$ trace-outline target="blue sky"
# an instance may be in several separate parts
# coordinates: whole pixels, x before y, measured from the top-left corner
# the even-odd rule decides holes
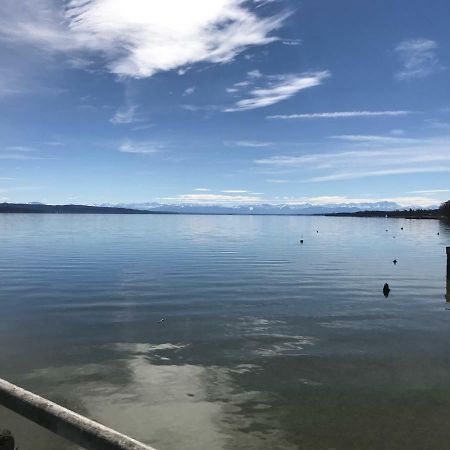
[[[121,203],[142,202],[219,204],[288,203],[323,204],[392,200],[404,205],[428,206],[450,198],[450,37],[448,0],[302,0],[163,0],[1,0],[0,13],[0,201],[63,203]]]

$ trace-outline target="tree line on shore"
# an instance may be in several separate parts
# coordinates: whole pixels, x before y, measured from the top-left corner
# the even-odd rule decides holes
[[[449,219],[450,219],[450,200],[447,201],[441,204],[439,210],[441,214]]]

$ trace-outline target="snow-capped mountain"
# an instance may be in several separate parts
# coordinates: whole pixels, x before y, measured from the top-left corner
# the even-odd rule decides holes
[[[382,211],[401,210],[406,208],[394,202],[383,201],[381,202],[353,203],[343,204],[335,204],[317,205],[308,203],[298,204],[267,204],[237,205],[233,206],[227,205],[207,205],[183,203],[177,204],[164,204],[155,202],[135,203],[103,204],[97,206],[110,206],[159,212],[158,211],[181,213],[202,214],[278,214],[283,215],[302,214],[306,215],[311,214],[321,214],[347,212],[368,211]],[[410,206],[415,209],[414,205]]]

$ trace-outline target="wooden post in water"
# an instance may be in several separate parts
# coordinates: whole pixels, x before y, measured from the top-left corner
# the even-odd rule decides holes
[[[450,247],[446,247],[447,261],[447,271],[446,290],[446,295],[445,297],[447,302],[450,303]]]
[[[450,247],[446,247],[447,261],[447,280],[450,280]]]

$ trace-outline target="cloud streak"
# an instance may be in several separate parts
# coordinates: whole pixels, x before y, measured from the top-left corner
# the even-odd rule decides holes
[[[449,139],[412,140],[397,138],[393,141],[387,137],[381,136],[368,136],[350,135],[345,137],[352,145],[352,150],[323,153],[309,153],[298,155],[280,155],[254,160],[257,165],[300,174],[303,182],[324,182],[409,174],[445,173],[450,171],[450,146]],[[353,147],[354,144],[366,146],[362,148]]]
[[[327,119],[350,118],[366,117],[399,116],[403,116],[408,115],[414,113],[411,111],[397,110],[395,111],[344,111],[332,112],[310,113],[304,113],[285,115],[275,115],[267,116],[267,119],[289,120],[296,119]]]
[[[248,141],[245,140],[241,141],[236,141],[232,143],[234,145],[240,147],[259,148],[270,147],[268,146],[274,145],[270,142],[260,141]]]
[[[247,94],[247,98],[242,99],[236,102],[234,106],[225,109],[226,112],[232,112],[249,110],[269,106],[290,98],[302,90],[310,88],[322,84],[324,80],[331,75],[327,70],[320,72],[299,74],[287,74],[264,77],[263,81],[265,82],[265,86],[252,87]],[[234,85],[233,89],[240,87],[245,87],[251,84],[249,80],[242,83]],[[260,83],[261,77],[255,77]]]
[[[151,142],[142,142],[130,141],[126,141],[119,146],[119,151],[125,153],[137,154],[148,155],[158,153],[161,149],[161,145],[157,143]]]

